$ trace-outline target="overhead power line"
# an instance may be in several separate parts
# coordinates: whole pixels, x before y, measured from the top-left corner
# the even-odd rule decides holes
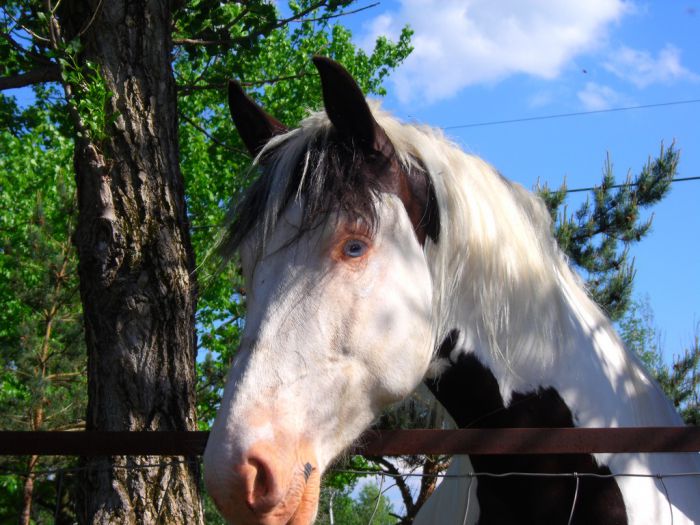
[[[441,127],[446,130],[472,128],[523,122],[564,118],[579,116],[607,113],[662,107],[693,104],[700,103],[700,99],[684,100],[642,105],[621,107],[586,111],[565,113],[510,119],[462,124]]]
[[[566,193],[584,192],[591,191],[595,191],[599,187],[587,187],[585,188],[566,189]],[[694,177],[689,177],[675,178],[670,181],[671,183],[689,181],[700,180],[700,176],[696,176]],[[631,183],[627,184],[617,184],[606,187],[610,188],[621,188],[630,185],[634,186],[636,183]]]
[[[205,225],[191,226],[191,230],[206,230],[223,227],[221,224],[203,224]],[[570,193],[594,191],[599,188],[595,187],[584,187],[580,188],[566,189],[566,194]],[[689,177],[675,178],[670,181],[671,183],[700,180],[700,176],[695,176],[693,177]],[[627,184],[617,184],[606,187],[610,188],[619,188],[630,185],[635,185],[635,183],[631,183]],[[558,190],[552,189],[549,191],[555,192]]]
[[[700,103],[700,99],[683,100],[641,105],[612,108],[597,110],[565,113],[492,121],[488,121],[449,126],[442,126],[441,129],[446,130],[470,128],[543,120],[555,119],[589,115],[627,111],[660,107],[695,104]],[[579,188],[566,189],[566,194],[571,193],[595,191],[597,187],[585,187]],[[700,176],[692,177],[674,178],[671,183],[700,180]],[[206,230],[219,227],[221,225],[200,225],[191,227],[194,230]],[[621,188],[629,184],[616,184],[608,187],[613,188]],[[367,7],[373,7],[377,4],[372,4]],[[197,126],[200,131],[205,131]]]

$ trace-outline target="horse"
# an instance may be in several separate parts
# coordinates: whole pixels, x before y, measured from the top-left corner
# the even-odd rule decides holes
[[[238,253],[245,281],[247,313],[240,346],[232,365],[204,455],[205,485],[223,516],[232,523],[306,525],[315,520],[322,474],[389,405],[407,397],[423,382],[460,427],[617,427],[682,425],[681,420],[650,375],[624,347],[609,320],[591,299],[551,235],[551,217],[539,198],[502,176],[483,160],[465,153],[432,128],[402,123],[367,100],[351,75],[338,62],[315,56],[325,110],[311,114],[291,131],[251,100],[237,83],[230,82],[228,96],[232,118],[260,176],[234,207],[219,248],[225,258]],[[582,473],[582,477],[479,477],[457,492],[446,480],[432,497],[451,494],[416,520],[425,523],[534,524],[567,523],[592,524],[691,523],[700,519],[700,486],[695,478],[653,476],[700,470],[698,454],[623,454],[469,457],[476,472]],[[467,512],[447,512],[450,506]]]

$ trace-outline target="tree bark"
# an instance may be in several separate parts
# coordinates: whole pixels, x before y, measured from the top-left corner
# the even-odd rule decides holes
[[[98,64],[106,86],[113,94],[107,109],[117,114],[116,122],[107,129],[107,138],[98,139],[80,133],[76,140],[74,160],[78,191],[79,218],[75,239],[79,255],[79,270],[88,356],[88,393],[87,430],[195,430],[195,345],[194,317],[196,301],[194,259],[190,242],[182,177],[179,167],[176,91],[171,65],[171,3],[165,0],[127,1],[74,0],[63,4],[59,18],[65,41],[78,34],[83,45],[82,58]],[[93,524],[203,524],[198,484],[199,474],[195,458],[136,457],[86,458],[79,514],[81,522]]]
[[[31,510],[32,506],[35,475],[34,470],[39,457],[34,455],[30,457],[28,461],[27,474],[23,487],[23,496],[22,509],[20,513],[19,524],[22,525],[30,525],[31,521]]]

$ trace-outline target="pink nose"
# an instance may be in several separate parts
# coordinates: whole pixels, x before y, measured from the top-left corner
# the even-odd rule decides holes
[[[280,488],[284,477],[279,468],[275,468],[274,456],[269,456],[269,451],[258,450],[254,448],[249,451],[247,456],[237,469],[245,491],[245,501],[247,505],[254,513],[261,514],[271,510],[281,503],[285,495],[284,491]]]
[[[223,454],[217,456],[216,441],[205,455],[205,479],[207,490],[226,519],[238,525],[307,525],[313,522],[317,507],[320,484],[320,474],[311,445],[289,446],[293,438],[289,438],[286,443],[282,439],[257,441],[236,458]]]

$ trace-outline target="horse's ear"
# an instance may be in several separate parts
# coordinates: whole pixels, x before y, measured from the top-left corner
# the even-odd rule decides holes
[[[229,80],[228,91],[228,99],[231,116],[240,135],[251,155],[255,157],[273,136],[284,133],[288,130],[283,124],[260,108],[252,99],[247,96],[238,82]]]
[[[361,147],[371,149],[382,150],[388,141],[384,132],[374,118],[361,90],[348,71],[335,61],[324,57],[314,56],[313,61],[320,74],[325,110],[335,129],[343,136],[353,140]]]

